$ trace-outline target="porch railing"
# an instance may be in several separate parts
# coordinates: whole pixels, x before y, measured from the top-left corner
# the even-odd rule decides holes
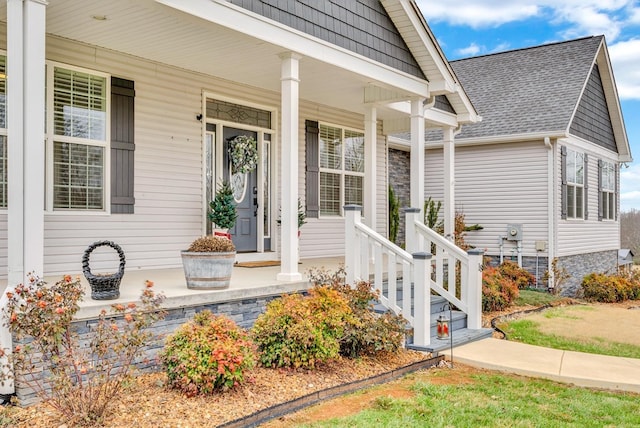
[[[458,309],[467,314],[468,329],[481,329],[481,313],[482,251],[465,252],[446,239],[425,226],[418,220],[420,209],[406,209],[406,231],[408,252],[399,247],[361,222],[361,207],[354,205],[345,206],[345,260],[348,283],[352,284],[360,280],[371,281],[375,289],[379,291],[381,303],[390,310],[403,315],[414,329],[413,341],[415,347],[427,347],[430,343],[430,321],[431,289],[442,296]],[[402,302],[400,307],[397,295],[402,295]]]

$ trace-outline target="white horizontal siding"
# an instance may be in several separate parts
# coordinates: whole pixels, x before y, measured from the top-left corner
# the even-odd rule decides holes
[[[473,231],[466,234],[467,242],[479,249],[485,249],[488,254],[498,255],[499,251],[499,237],[506,235],[507,224],[523,224],[523,256],[536,256],[535,241],[548,241],[547,152],[542,142],[527,142],[514,144],[499,144],[478,146],[456,147],[455,156],[455,192],[456,210],[464,213],[466,225],[479,224],[485,228],[480,231]],[[430,196],[435,200],[443,200],[443,149],[433,149],[426,152],[425,189],[425,198]],[[511,255],[511,251],[516,245],[511,242],[505,242],[504,251],[507,256]]]
[[[599,149],[597,152],[592,149],[591,145],[573,138],[569,140],[564,140],[556,145],[556,170],[558,171],[556,184],[557,228],[557,257],[611,250],[616,250],[620,248],[620,236],[619,221],[598,221],[598,159],[609,162],[618,162],[612,155],[605,155]],[[560,177],[561,163],[560,148],[563,144],[568,148],[588,155],[588,167],[587,172],[588,186],[588,220],[561,220],[561,195],[562,185]]]
[[[322,217],[318,219],[308,218],[306,224],[301,228],[300,249],[301,258],[314,258],[344,255],[344,217]],[[304,196],[305,190],[305,120],[313,120],[364,131],[364,116],[323,106],[319,106],[301,101],[300,108],[299,141],[300,147],[299,170],[299,194]],[[378,126],[377,171],[377,228],[384,233],[386,221],[386,155],[385,140],[381,133],[381,125]]]

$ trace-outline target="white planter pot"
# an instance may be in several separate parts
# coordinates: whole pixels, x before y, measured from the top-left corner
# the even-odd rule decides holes
[[[222,252],[218,253],[204,252],[194,252],[182,251],[181,253],[186,282],[189,289],[210,290],[229,288],[236,252]]]

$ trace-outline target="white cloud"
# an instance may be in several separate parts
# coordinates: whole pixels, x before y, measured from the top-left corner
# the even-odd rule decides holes
[[[457,1],[454,6],[449,0],[418,0],[417,2],[427,20],[440,21],[445,21],[452,24],[461,25],[467,25],[475,28],[497,26],[505,23],[527,19],[538,14],[540,9],[534,4],[529,5],[524,2],[505,2],[501,0],[465,0]]]
[[[631,40],[615,43],[609,46],[609,52],[618,91],[619,95],[621,99],[640,99],[640,57],[637,52],[640,52],[640,39],[631,39]]]
[[[605,34],[610,43],[619,36],[625,22],[640,22],[640,14],[634,0],[515,0],[508,2],[500,0],[458,0],[453,7],[450,0],[418,0],[419,5],[427,20],[435,22],[442,21],[455,25],[465,25],[476,29],[480,28],[495,27],[511,22],[522,21],[533,18],[546,18],[557,24],[569,24],[569,28],[562,34],[566,38],[570,38],[589,35]]]
[[[494,53],[503,52],[509,50],[511,46],[510,43],[506,42],[504,42],[499,44],[492,49],[491,49],[490,53]]]
[[[627,168],[622,167],[620,175],[621,188],[620,201],[622,211],[629,211],[631,208],[640,209],[640,164],[635,164]]]
[[[456,54],[461,56],[464,57],[476,56],[477,55],[485,50],[485,48],[480,46],[473,42],[468,46],[464,48],[461,48],[456,50]]]

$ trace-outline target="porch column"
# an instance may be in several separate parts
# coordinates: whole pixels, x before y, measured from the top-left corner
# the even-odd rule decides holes
[[[411,143],[410,166],[410,203],[411,207],[418,208],[423,214],[425,179],[425,130],[424,107],[424,98],[416,98],[411,101]],[[422,240],[416,241],[416,247],[411,249],[412,252],[420,252],[424,250]]]
[[[7,0],[7,78],[8,160],[8,289],[25,281],[26,273],[33,272],[43,276],[44,216],[44,167],[45,163],[44,130],[45,50],[46,0]],[[2,347],[11,349],[11,335],[2,322],[0,326],[0,340]],[[13,392],[13,384],[9,382],[0,387],[0,393],[9,394]],[[7,302],[4,292],[0,298],[0,306],[3,310]]]
[[[376,108],[371,106],[366,109],[365,116],[365,128],[364,142],[365,168],[363,202],[364,208],[364,216],[365,224],[376,231],[376,203],[377,199],[376,194],[376,167],[377,125],[377,113]]]
[[[281,181],[282,196],[281,225],[281,270],[276,279],[283,281],[298,281],[302,279],[302,275],[298,271],[298,231],[297,222],[298,200],[298,161],[299,145],[298,136],[299,114],[299,60],[301,56],[292,52],[288,52],[280,55],[282,61],[281,76],[281,108],[282,112],[281,127],[282,170]]]
[[[455,128],[451,127],[445,127],[443,131],[444,157],[444,199],[443,203],[444,209],[444,237],[454,242],[455,213],[455,149],[454,144],[455,132]]]

